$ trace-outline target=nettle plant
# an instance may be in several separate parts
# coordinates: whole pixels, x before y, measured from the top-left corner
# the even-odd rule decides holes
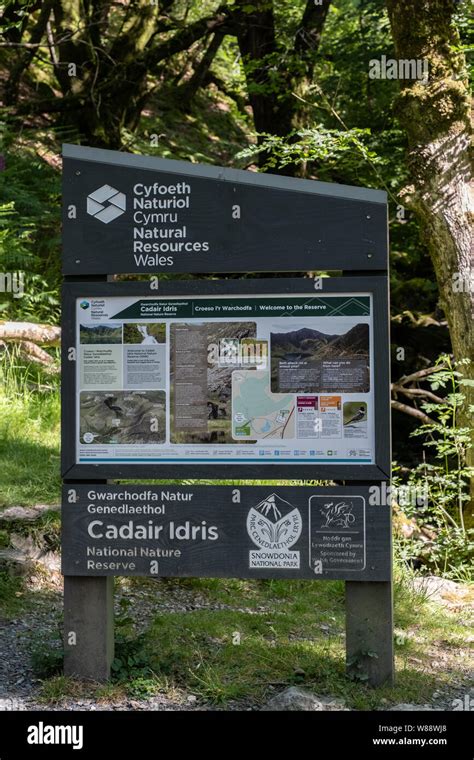
[[[415,517],[419,525],[432,530],[433,539],[428,553],[420,541],[411,541],[411,546],[403,547],[402,554],[406,560],[422,556],[430,570],[448,577],[468,579],[472,572],[472,558],[474,546],[474,532],[465,521],[465,507],[470,498],[470,484],[474,474],[474,468],[468,465],[468,454],[473,445],[473,427],[469,424],[474,408],[469,404],[467,391],[474,386],[474,381],[464,377],[470,359],[454,362],[449,355],[441,355],[436,363],[437,370],[427,378],[432,392],[439,400],[423,403],[422,408],[432,421],[419,427],[410,435],[423,438],[423,462],[411,470],[406,483],[411,487],[426,494],[427,498],[423,507],[417,506],[405,509],[408,517]],[[434,456],[426,457],[428,448],[433,451]]]

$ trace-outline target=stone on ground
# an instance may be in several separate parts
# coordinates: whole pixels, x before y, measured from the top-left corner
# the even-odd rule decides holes
[[[342,711],[348,709],[342,701],[333,698],[321,697],[313,693],[298,687],[290,687],[279,694],[271,698],[261,709],[265,711]]]

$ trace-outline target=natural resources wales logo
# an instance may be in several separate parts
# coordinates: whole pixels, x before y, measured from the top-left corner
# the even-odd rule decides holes
[[[251,550],[249,554],[249,567],[254,569],[265,568],[299,569],[300,565],[300,552],[290,550],[300,537],[302,529],[302,519],[299,510],[276,494],[273,493],[249,511],[247,519],[247,530],[251,539],[260,548],[256,550]]]
[[[91,193],[87,197],[87,213],[105,224],[109,223],[123,214],[126,209],[126,198],[125,194],[106,184]]]

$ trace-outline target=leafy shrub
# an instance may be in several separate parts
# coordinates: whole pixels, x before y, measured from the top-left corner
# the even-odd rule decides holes
[[[429,462],[424,449],[424,461],[410,471],[406,483],[414,493],[423,493],[427,496],[423,506],[406,504],[403,508],[408,517],[414,517],[420,527],[425,527],[433,537],[428,545],[420,539],[399,539],[398,547],[401,557],[409,563],[421,557],[428,570],[447,577],[467,579],[472,578],[473,537],[474,531],[465,525],[464,512],[466,503],[470,500],[470,480],[474,475],[474,468],[468,466],[468,452],[472,447],[473,429],[469,426],[461,426],[459,421],[468,419],[468,399],[462,389],[474,385],[474,381],[464,378],[463,371],[469,363],[467,359],[455,362],[447,355],[441,355],[436,364],[438,370],[428,378],[432,394],[445,392],[444,396],[421,406],[433,421],[422,425],[411,435],[424,438],[423,446],[434,451],[434,457]],[[394,478],[394,485],[400,486],[400,478]]]
[[[116,631],[115,642],[115,657],[111,667],[113,680],[117,682],[126,682],[144,677],[151,672],[149,660],[146,650],[146,633],[136,634],[133,620],[128,614],[128,610],[131,604],[130,600],[122,598],[119,603],[120,611],[115,620]]]
[[[26,150],[23,144],[16,146],[14,134],[3,128],[2,132],[3,150],[5,157],[5,168],[0,174],[0,259],[3,263],[4,272],[22,272],[24,276],[24,293],[21,298],[15,298],[9,293],[0,294],[0,318],[23,321],[54,323],[59,319],[60,252],[60,173],[31,150]]]

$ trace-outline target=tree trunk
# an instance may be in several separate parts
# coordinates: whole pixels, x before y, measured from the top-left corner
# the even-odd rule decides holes
[[[109,50],[101,35],[104,31],[110,3],[106,2],[88,7],[88,15],[84,15],[83,3],[78,0],[56,0],[55,7],[56,36],[59,64],[56,68],[56,75],[65,98],[73,96],[80,101],[79,107],[64,112],[63,121],[76,127],[88,144],[98,147],[120,148],[122,128],[135,107],[140,107],[146,87],[147,68],[140,60],[156,29],[158,7],[147,0],[136,0],[133,13],[126,13],[120,30]],[[68,68],[72,61],[77,67],[77,76],[71,76]]]
[[[184,26],[170,22],[169,18],[160,16],[161,11],[157,3],[146,0],[136,0],[126,11],[119,31],[109,48],[105,28],[111,3],[106,0],[87,7],[89,15],[84,17],[82,0],[55,0],[54,12],[56,45],[59,61],[55,71],[63,93],[64,106],[43,109],[59,111],[63,123],[73,125],[79,132],[82,139],[91,146],[118,149],[122,147],[122,131],[125,126],[134,128],[150,92],[148,77],[155,73],[161,62],[188,48],[201,38],[214,33],[223,33],[229,15],[227,5],[222,5],[210,16],[203,17]],[[79,75],[70,77],[69,70],[71,61],[76,64]],[[168,34],[162,42],[158,42],[160,31]],[[176,31],[171,37],[169,31]]]
[[[257,0],[251,4],[243,0],[237,0],[235,7],[235,19],[236,33],[246,78],[249,102],[252,108],[255,129],[257,133],[284,134],[291,128],[287,109],[282,109],[281,100],[288,101],[288,94],[282,87],[281,73],[278,69],[276,60],[278,52],[272,3],[267,0]]]
[[[21,77],[32,61],[37,51],[35,47],[30,48],[21,49],[17,60],[11,68],[8,79],[5,85],[5,101],[6,105],[12,105],[17,103],[19,94],[19,89]],[[36,45],[41,41],[47,25],[51,12],[53,0],[47,0],[43,3],[38,20],[32,30],[29,41],[31,45]],[[22,27],[27,23],[27,16],[25,15]],[[18,33],[18,42],[22,36]]]
[[[401,92],[396,105],[396,112],[408,137],[409,157],[412,185],[404,191],[405,202],[419,217],[424,237],[432,259],[440,293],[440,300],[448,322],[455,359],[470,358],[472,363],[467,373],[472,380],[474,373],[474,310],[472,226],[474,218],[472,167],[469,150],[472,133],[470,118],[470,104],[464,55],[460,50],[460,38],[452,20],[458,5],[452,0],[386,0],[397,55],[399,59],[427,60],[429,68],[428,81],[401,80]],[[471,480],[471,504],[467,516],[472,525],[472,507],[474,503],[474,484]],[[472,418],[467,412],[460,422],[466,426],[472,424]],[[471,405],[473,401],[472,388],[465,386]],[[473,466],[474,449],[470,448],[468,463]]]
[[[276,34],[273,6],[271,0],[258,0],[250,4],[246,0],[237,0],[234,7],[234,22],[246,78],[249,102],[252,107],[255,129],[258,134],[285,136],[309,121],[306,109],[295,95],[304,96],[312,80],[315,57],[319,47],[322,31],[331,1],[327,0],[321,5],[316,5],[314,0],[308,0],[294,39],[294,50],[289,52],[283,48]],[[301,173],[301,165],[291,164],[282,169],[281,173],[290,174]],[[259,163],[262,167],[269,157],[262,151],[259,155]]]
[[[194,98],[199,88],[204,85],[211,66],[218,52],[224,38],[224,35],[219,29],[213,36],[200,61],[196,66],[192,75],[188,81],[179,87],[184,103],[188,104],[190,100]]]
[[[304,97],[312,83],[313,79],[315,61],[320,45],[322,33],[331,2],[331,0],[326,0],[320,5],[315,4],[314,0],[307,0],[307,4],[299,27],[295,37],[295,51],[303,63],[303,68],[296,82],[296,88],[300,95]],[[300,109],[300,113],[307,116],[307,109]]]

